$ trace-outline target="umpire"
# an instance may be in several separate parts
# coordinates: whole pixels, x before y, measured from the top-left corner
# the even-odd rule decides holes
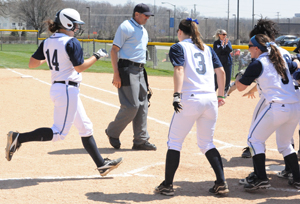
[[[143,25],[145,25],[150,16],[154,16],[147,5],[141,3],[135,6],[133,13],[133,17],[129,20],[124,21],[118,28],[113,42],[113,46],[111,50],[111,60],[114,73],[113,78],[113,84],[118,90],[119,100],[121,104],[120,109],[115,118],[115,120],[110,123],[105,131],[109,139],[110,144],[116,149],[119,149],[121,145],[119,138],[122,132],[131,121],[132,121],[134,136],[132,149],[139,150],[156,150],[156,145],[148,143],[149,137],[147,129],[148,102],[147,95],[148,86],[146,73],[143,65],[146,63],[146,52],[148,41],[148,34]]]

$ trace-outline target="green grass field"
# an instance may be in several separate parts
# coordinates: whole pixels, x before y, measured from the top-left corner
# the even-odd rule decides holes
[[[36,50],[38,46],[35,44],[2,44],[0,48],[0,68],[15,68],[28,69],[28,63],[31,56]],[[168,50],[157,49],[157,66],[153,69],[153,61],[147,61],[146,68],[148,75],[153,76],[173,76],[173,68],[171,63],[165,60],[167,56]],[[105,58],[96,62],[93,66],[89,68],[86,72],[107,73],[113,73],[112,67],[111,65],[110,58]],[[92,55],[93,45],[92,43],[88,44],[89,43],[82,43],[82,47],[84,51],[84,53],[90,56]],[[105,48],[108,52],[111,48],[111,45],[106,43],[95,43],[95,51],[101,48]],[[233,78],[238,71],[238,63],[234,61],[232,72],[232,76]],[[43,64],[43,65],[35,69],[42,69],[46,70],[50,68],[48,68],[47,64]]]
[[[12,68],[29,69],[28,67],[28,63],[31,56],[36,50],[37,49],[37,45],[33,44],[2,44],[0,52],[0,68]],[[109,73],[113,73],[112,65],[111,64],[110,59],[106,59],[104,60],[100,60],[96,62],[93,66],[89,68],[86,72]],[[173,70],[159,69],[153,69],[147,63],[146,68],[148,75],[157,76],[173,76]],[[35,69],[42,69],[46,70],[49,69],[47,65],[48,64],[43,64],[43,65]],[[171,62],[167,63],[171,66]]]

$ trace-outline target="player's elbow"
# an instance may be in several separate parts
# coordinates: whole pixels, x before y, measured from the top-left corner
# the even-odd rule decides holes
[[[241,83],[238,81],[235,82],[237,90],[241,92],[242,91],[244,91],[247,87],[248,86]]]

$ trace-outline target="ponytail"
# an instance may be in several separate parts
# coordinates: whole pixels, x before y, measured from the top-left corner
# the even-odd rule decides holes
[[[191,37],[192,42],[201,50],[204,50],[204,44],[201,38],[201,34],[198,29],[197,25],[198,23],[197,19],[194,20],[190,18],[189,18],[182,20],[179,25],[179,29],[183,31],[186,35],[190,35]]]
[[[48,25],[48,29],[51,33],[55,33],[59,28],[60,30],[60,28],[57,23],[56,23],[52,20],[47,20],[46,22]]]
[[[251,42],[255,45],[256,42],[257,44],[258,42],[259,46],[256,46],[263,52],[269,52],[269,58],[278,74],[284,79],[282,80],[287,80],[286,65],[284,60],[280,52],[277,48],[276,44],[272,42],[268,36],[261,34],[257,34],[259,35],[256,35],[251,38]]]

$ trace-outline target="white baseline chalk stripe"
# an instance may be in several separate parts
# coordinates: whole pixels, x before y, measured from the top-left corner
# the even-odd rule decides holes
[[[97,90],[100,90],[104,92],[110,93],[115,95],[119,95],[117,94],[119,93],[110,91],[104,89],[92,86],[84,83],[80,83],[80,85],[83,85],[88,87],[93,88]]]

